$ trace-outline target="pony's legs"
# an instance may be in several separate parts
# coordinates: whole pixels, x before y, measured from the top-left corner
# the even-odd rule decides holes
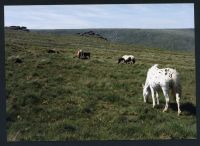
[[[157,90],[156,93],[157,105],[159,105],[159,97],[158,99],[159,96]]]
[[[168,110],[169,99],[168,90],[167,90],[163,88],[162,87],[163,93],[165,97],[166,102],[165,107],[163,111],[164,112]]]
[[[178,111],[178,115],[180,115],[181,112],[180,107],[180,94],[178,93],[176,93],[176,99]]]
[[[154,90],[150,85],[150,88],[152,96],[153,108],[155,107],[155,99],[154,94]]]

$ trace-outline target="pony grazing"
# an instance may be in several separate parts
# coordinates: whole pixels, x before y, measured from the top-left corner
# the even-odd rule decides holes
[[[131,63],[131,64],[135,63],[135,57],[132,55],[124,55],[118,59],[118,64],[122,62],[128,64],[126,63]]]
[[[77,55],[73,57],[75,58],[76,56],[80,59],[90,59],[90,52],[83,52],[82,50],[78,50],[77,54],[75,54]]]
[[[166,101],[164,110],[162,111],[164,112],[168,110],[169,96],[169,91],[171,88],[173,96],[176,98],[176,99],[178,111],[178,115],[180,115],[181,112],[180,107],[180,101],[182,89],[181,86],[179,73],[174,69],[170,68],[159,69],[158,66],[158,64],[155,64],[148,70],[147,75],[146,81],[144,86],[143,87],[143,93],[144,101],[145,103],[147,99],[151,94],[153,103],[153,109],[155,106],[155,102],[154,93],[156,93],[157,103],[158,104],[159,104],[158,95],[158,90],[162,89],[163,93],[165,97],[165,101]]]

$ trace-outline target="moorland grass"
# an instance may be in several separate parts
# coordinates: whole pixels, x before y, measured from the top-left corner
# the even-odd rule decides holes
[[[7,131],[8,141],[34,140],[64,140],[109,140],[164,139],[175,139],[196,138],[197,134],[196,123],[196,114],[195,109],[196,105],[195,86],[195,60],[194,53],[181,51],[172,51],[149,48],[138,48],[138,46],[115,43],[91,37],[84,37],[71,35],[39,34],[32,32],[11,31],[5,30],[6,87],[7,103],[6,107],[7,115]],[[150,98],[147,104],[143,103],[142,90],[142,83],[145,82],[147,70],[155,63],[160,64],[160,67],[170,67],[175,68],[180,72],[183,89],[183,93],[181,103],[182,115],[177,117],[177,110],[174,98],[170,98],[170,102],[169,111],[165,113],[162,112],[165,102],[163,94],[159,92],[160,98],[160,105],[153,109]],[[125,54],[133,54],[136,58],[136,64],[117,64],[117,58]],[[86,50],[91,52],[91,60],[81,60],[73,57],[78,49]],[[48,49],[57,49],[61,53],[47,53]],[[21,57],[22,63],[15,63],[15,56]]]

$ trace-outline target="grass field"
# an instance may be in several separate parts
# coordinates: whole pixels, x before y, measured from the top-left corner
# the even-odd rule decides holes
[[[8,141],[49,140],[47,141],[59,140],[63,141],[68,140],[115,140],[172,139],[185,139],[196,138],[197,134],[196,123],[196,110],[195,57],[193,52],[175,51],[170,51],[145,47],[146,48],[140,48],[136,46],[114,43],[91,37],[84,37],[73,35],[39,34],[31,32],[13,31],[5,30],[6,83],[7,105],[7,135]],[[175,100],[171,98],[168,113],[162,113],[164,107],[165,101],[162,93],[159,94],[161,104],[153,109],[151,99],[149,103],[143,103],[142,88],[142,83],[145,82],[147,70],[156,62],[162,67],[170,67],[175,68],[180,72],[183,89],[181,104],[182,115],[177,117],[177,110]],[[117,58],[125,54],[133,54],[136,58],[136,64],[117,64]],[[73,57],[78,49],[80,49],[91,52],[91,60],[81,60]],[[54,48],[61,53],[47,53],[48,50]],[[15,58],[20,58],[23,63],[15,63]]]

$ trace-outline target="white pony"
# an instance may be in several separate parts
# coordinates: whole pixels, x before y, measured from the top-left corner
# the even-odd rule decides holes
[[[153,104],[153,109],[155,106],[155,102],[154,93],[156,93],[157,103],[158,104],[159,104],[158,95],[158,90],[161,88],[165,97],[166,103],[163,112],[167,111],[168,107],[169,99],[169,91],[171,88],[173,96],[176,98],[176,99],[178,111],[178,115],[180,115],[181,112],[180,107],[180,101],[182,89],[181,86],[179,74],[175,69],[168,68],[160,69],[158,68],[158,64],[155,64],[148,70],[145,85],[143,85],[143,93],[144,101],[145,103],[147,99],[150,95],[151,93]]]

